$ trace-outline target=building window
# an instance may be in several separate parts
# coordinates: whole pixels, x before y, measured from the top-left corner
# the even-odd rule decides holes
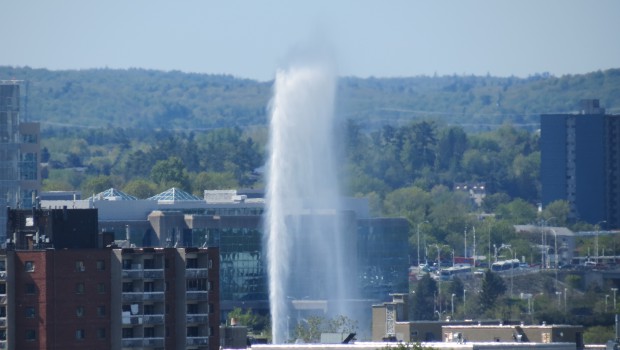
[[[6,341],[6,329],[0,329],[0,341]]]
[[[76,315],[79,319],[80,318],[84,316],[84,307],[82,306],[78,306],[76,309]]]
[[[106,314],[106,309],[104,305],[101,305],[97,307],[97,315],[100,317],[104,317]]]
[[[198,314],[198,309],[199,311],[198,304],[192,303],[191,304],[187,304],[187,314]]]
[[[198,337],[198,327],[192,326],[191,327],[187,327],[187,337]]]
[[[0,283],[0,295],[5,295],[6,293],[6,284],[4,283]]]
[[[84,283],[77,283],[76,286],[75,291],[76,289],[76,294],[84,294],[85,288]]]
[[[144,259],[143,264],[144,262],[144,269],[155,269],[155,263],[154,259]]]
[[[97,335],[98,339],[105,339],[106,337],[106,329],[104,328],[99,328],[97,331]]]
[[[78,272],[84,272],[85,270],[85,268],[84,261],[83,261],[80,260],[75,262],[75,270]]]
[[[144,282],[144,292],[154,292],[155,290],[155,286],[154,282]]]
[[[85,330],[83,329],[77,329],[75,333],[75,338],[78,340],[83,340],[85,337]]]
[[[144,337],[147,338],[154,338],[155,336],[155,329],[152,327],[148,327],[144,328]]]
[[[25,317],[28,318],[34,318],[35,316],[35,308],[30,306],[25,308]]]
[[[193,269],[198,268],[198,259],[196,258],[188,258],[186,262],[186,268],[189,269]]]
[[[153,304],[145,304],[143,307],[143,313],[146,315],[151,315],[155,314],[155,309]]]
[[[6,307],[4,306],[0,306],[0,318],[5,318],[7,316],[6,313]]]
[[[133,292],[133,283],[131,282],[123,282],[122,285],[122,292],[128,293]]]
[[[187,292],[188,291],[207,291],[208,289],[208,283],[206,279],[188,279],[186,283]]]
[[[127,270],[131,270],[132,268],[132,260],[130,259],[123,259],[122,264],[122,269]]]
[[[33,329],[26,329],[25,334],[25,339],[28,341],[35,341],[36,339],[36,331]]]
[[[133,328],[123,328],[122,331],[122,338],[133,338]]]
[[[97,263],[97,270],[100,271],[104,271],[105,269],[105,261],[103,260],[98,260]]]
[[[25,286],[25,293],[31,295],[36,293],[36,287],[34,283],[27,283]]]
[[[106,292],[105,283],[98,283],[98,293],[100,294],[104,294]]]
[[[33,261],[26,261],[25,264],[25,271],[28,272],[34,272],[35,270],[35,265]]]
[[[2,272],[6,271],[6,260],[0,260],[0,272]]]

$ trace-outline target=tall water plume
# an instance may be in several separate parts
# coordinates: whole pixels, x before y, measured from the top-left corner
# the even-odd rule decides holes
[[[333,112],[336,89],[336,77],[330,66],[319,63],[312,63],[292,66],[277,72],[274,87],[274,94],[270,107],[270,157],[268,165],[266,232],[273,342],[280,343],[288,341],[288,327],[291,314],[290,299],[318,299],[330,301],[335,305],[344,305],[339,302],[352,294],[351,272],[346,270],[351,268],[351,249],[345,249],[343,242],[343,232],[351,232],[351,225],[342,224],[344,216],[339,203],[340,196],[336,174],[336,146],[334,136]],[[348,310],[331,310],[336,313],[346,315]]]

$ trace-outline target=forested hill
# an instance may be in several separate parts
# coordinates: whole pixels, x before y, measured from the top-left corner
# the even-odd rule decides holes
[[[202,129],[237,126],[264,125],[267,120],[267,108],[272,91],[272,83],[237,78],[233,76],[183,73],[136,69],[123,70],[105,69],[55,71],[28,68],[0,67],[0,80],[18,79],[28,81],[27,120],[42,122],[44,127],[58,125],[99,128],[109,125],[137,128],[153,128]],[[401,124],[412,120],[432,118],[450,124],[456,124],[470,130],[485,130],[509,120],[512,124],[536,127],[541,113],[571,112],[577,110],[579,101],[585,98],[599,98],[610,113],[620,113],[620,68],[586,74],[557,77],[544,74],[525,78],[507,77],[454,76],[397,78],[362,78],[346,77],[340,79],[337,115],[342,118],[357,120],[362,125],[371,128],[382,123]]]

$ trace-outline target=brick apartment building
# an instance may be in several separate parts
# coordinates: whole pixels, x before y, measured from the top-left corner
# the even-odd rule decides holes
[[[0,349],[215,349],[219,348],[219,251],[213,248],[115,248],[112,244],[105,248],[96,247],[106,240],[97,234],[96,209],[79,210],[54,209],[50,210],[10,210],[8,214],[8,229],[13,235],[6,249],[0,250]],[[81,244],[71,245],[70,235],[80,236],[73,241]]]

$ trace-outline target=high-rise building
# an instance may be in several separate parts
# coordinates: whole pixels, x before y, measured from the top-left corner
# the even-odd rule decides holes
[[[40,190],[39,141],[39,124],[20,122],[20,81],[10,81],[0,80],[0,208],[31,208],[36,193]],[[0,242],[4,242],[6,235],[6,210],[0,210]]]
[[[547,114],[541,116],[541,171],[542,201],[543,207],[556,200],[566,200],[569,204],[571,219],[580,220],[609,229],[620,228],[620,115],[605,114],[605,109],[601,108],[598,100],[583,100],[580,112],[576,114]]]
[[[0,250],[0,349],[219,349],[219,252],[217,248],[98,248],[105,235],[98,235],[96,209],[65,209],[43,210],[37,208],[30,210],[9,210],[9,231],[14,232],[6,250]],[[71,236],[75,238],[75,244],[68,242]]]

